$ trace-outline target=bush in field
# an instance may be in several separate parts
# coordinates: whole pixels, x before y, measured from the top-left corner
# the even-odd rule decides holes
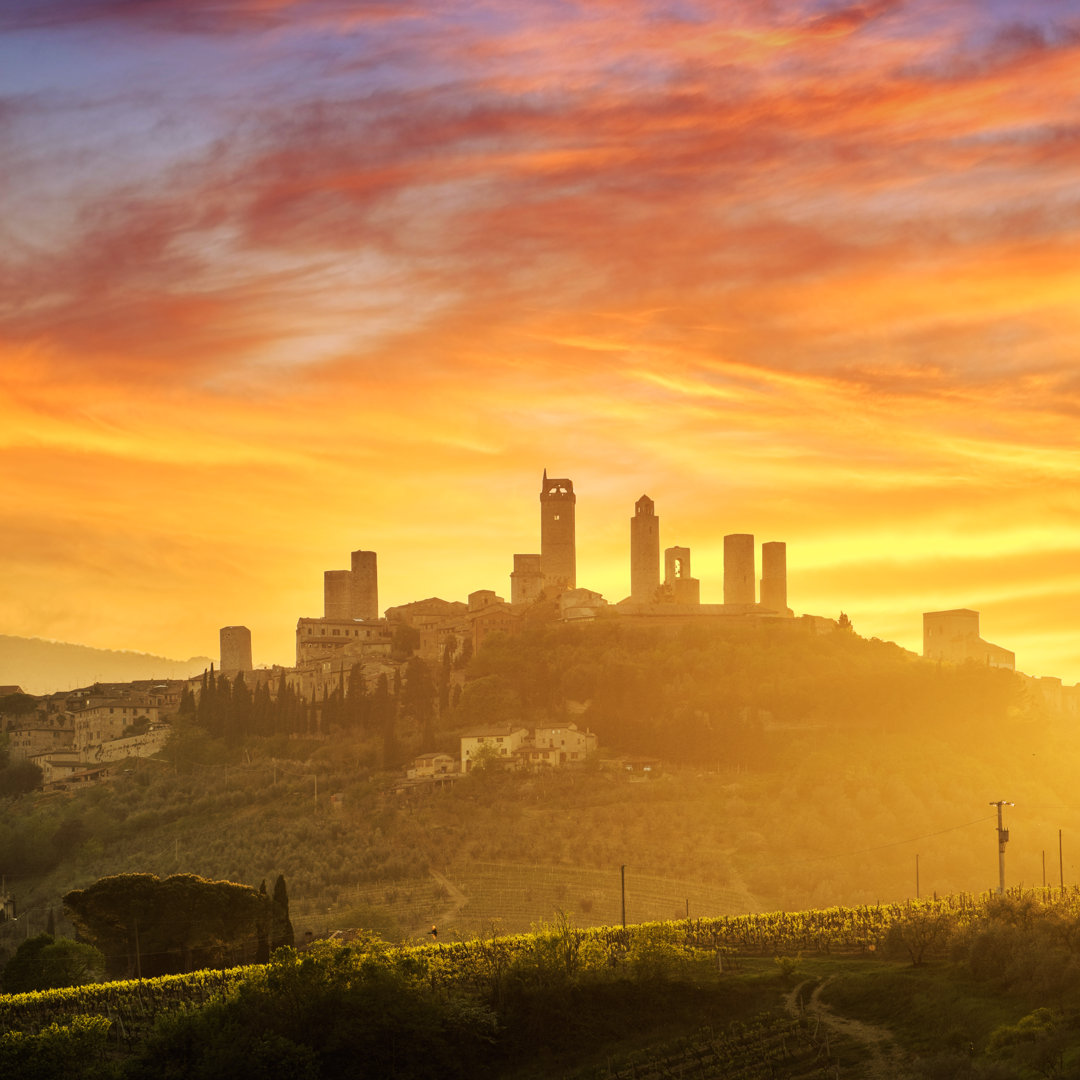
[[[49,933],[25,940],[3,970],[3,989],[5,993],[19,993],[60,988],[100,981],[104,977],[105,959],[102,953],[92,945],[62,938],[55,941]]]
[[[379,942],[367,941],[357,946],[337,947],[321,942],[301,956],[288,949],[279,950],[266,967],[254,969],[232,997],[215,1002],[197,1012],[173,1014],[162,1023],[124,1075],[159,1080],[245,1076],[306,1080],[319,1076],[346,1076],[360,1080],[391,1076],[465,1078],[477,1075],[495,1031],[494,1015],[462,993],[431,989],[422,965],[405,954],[393,954]]]
[[[891,958],[908,957],[914,967],[922,966],[931,956],[942,954],[953,928],[955,921],[951,912],[934,906],[915,904],[906,910],[889,926],[885,940],[885,955]]]
[[[12,1030],[0,1035],[0,1076],[29,1080],[55,1080],[58,1076],[71,1080],[80,1080],[107,1075],[103,1061],[110,1021],[101,1016],[76,1016],[66,1025],[54,1023],[35,1035]]]

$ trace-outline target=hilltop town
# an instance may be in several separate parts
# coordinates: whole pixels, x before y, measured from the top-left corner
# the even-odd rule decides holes
[[[121,761],[160,754],[170,736],[172,716],[195,712],[208,687],[228,686],[263,716],[262,729],[326,736],[336,710],[404,679],[428,681],[433,711],[444,714],[461,698],[467,664],[494,634],[512,638],[537,621],[579,625],[613,621],[674,632],[691,625],[717,627],[738,635],[766,625],[784,633],[816,635],[836,630],[847,620],[794,612],[788,603],[786,543],[773,540],[757,546],[752,534],[734,533],[724,536],[723,604],[701,603],[699,581],[692,573],[689,546],[660,547],[660,519],[648,494],[637,499],[629,523],[629,595],[614,602],[577,583],[575,488],[570,478],[551,478],[544,472],[540,493],[540,552],[512,554],[508,601],[491,589],[477,589],[462,601],[430,596],[380,611],[377,552],[353,550],[349,568],[324,571],[322,616],[297,619],[295,663],[293,667],[253,668],[251,634],[243,624],[220,628],[220,664],[198,678],[99,684],[33,698],[15,685],[0,687],[0,734],[6,736],[9,766],[30,766],[27,775],[47,788],[100,781]],[[599,752],[596,735],[572,719],[530,727],[514,715],[497,715],[488,723],[459,730],[456,746],[434,746],[433,724],[421,722],[412,745],[395,746],[398,765],[413,782],[442,782],[495,755],[506,765],[528,768],[573,766]],[[960,609],[924,613],[924,658],[951,664],[970,662],[994,668],[1015,669],[1014,653],[981,638],[978,611]],[[1051,677],[1028,680],[1049,707],[1067,714],[1080,714],[1080,690]],[[303,720],[267,720],[273,710],[303,712]],[[261,728],[251,720],[249,735]]]

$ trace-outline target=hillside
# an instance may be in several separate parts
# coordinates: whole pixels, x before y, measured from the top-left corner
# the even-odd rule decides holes
[[[840,1080],[1024,1080],[1076,1077],[1080,1068],[1080,971],[1074,955],[1080,892],[1044,890],[981,900],[965,897],[918,903],[581,929],[563,916],[526,934],[396,949],[363,934],[348,943],[317,942],[303,950],[280,949],[268,964],[0,997],[0,1069],[7,1075],[67,1076],[73,1080],[134,1080],[141,1077],[401,1077],[501,1077],[507,1080],[700,1077],[704,1080],[791,1080],[825,1076]]]
[[[1048,711],[1013,673],[975,668],[939,668],[893,646],[840,632],[830,636],[631,633],[617,627],[541,627],[520,639],[495,641],[471,662],[460,701],[434,721],[416,722],[408,710],[422,711],[405,680],[391,737],[373,710],[323,707],[320,738],[285,732],[237,741],[214,737],[192,720],[181,722],[162,762],[137,762],[108,787],[21,798],[9,804],[0,823],[0,861],[10,890],[39,927],[65,891],[119,871],[187,872],[253,884],[285,873],[299,918],[297,928],[317,935],[340,926],[371,926],[393,941],[414,939],[436,920],[452,934],[521,930],[561,908],[586,921],[611,922],[621,912],[621,867],[626,867],[628,917],[634,919],[887,901],[915,895],[917,875],[921,895],[984,891],[997,884],[996,798],[1012,799],[1006,880],[1011,884],[1057,882],[1060,829],[1065,882],[1076,882],[1080,815],[1071,796],[1076,755],[1072,721]],[[596,765],[579,772],[471,775],[445,790],[398,795],[395,772],[382,769],[389,746],[402,764],[425,743],[454,750],[456,729],[484,719],[555,717],[568,714],[599,731],[603,754],[652,753],[668,763],[664,775],[645,784]]]
[[[25,693],[39,695],[90,685],[96,682],[124,682],[155,678],[189,678],[199,675],[212,662],[207,657],[193,657],[185,661],[173,660],[139,652],[97,649],[87,646],[6,635],[0,635],[0,685],[20,685]]]

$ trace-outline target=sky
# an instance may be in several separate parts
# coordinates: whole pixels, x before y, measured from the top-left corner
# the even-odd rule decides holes
[[[921,650],[921,613],[960,606],[980,611],[982,637],[1015,651],[1019,670],[1080,681],[1080,0],[868,0],[864,3],[592,0],[385,0],[4,0],[0,23],[0,632],[171,656],[216,655],[220,626],[248,625],[256,664],[292,663],[296,618],[322,615],[322,571],[347,568],[354,548],[378,552],[380,607],[491,588],[508,599],[513,553],[538,552],[541,473],[572,478],[577,494],[577,582],[617,602],[629,593],[629,520],[642,493],[655,500],[663,546],[687,545],[704,602],[722,602],[722,536],[738,531],[788,543],[789,602],[797,614],[848,615],[858,633]]]

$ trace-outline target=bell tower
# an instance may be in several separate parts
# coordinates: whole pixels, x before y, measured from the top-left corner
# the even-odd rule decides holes
[[[655,514],[655,503],[645,494],[635,503],[635,513],[630,522],[631,598],[636,603],[654,603],[660,583],[659,519]]]
[[[576,549],[575,512],[576,498],[571,480],[563,478],[548,478],[545,468],[540,496],[541,512],[541,568],[545,587],[576,588]]]

